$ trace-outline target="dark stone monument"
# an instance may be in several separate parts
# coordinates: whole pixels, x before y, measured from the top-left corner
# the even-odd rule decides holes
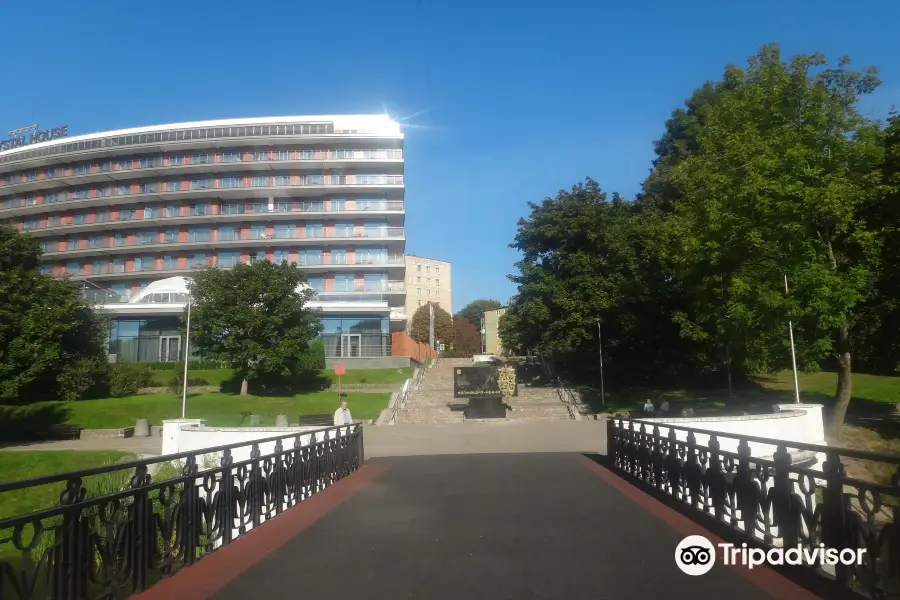
[[[456,367],[454,371],[454,398],[468,398],[468,404],[465,411],[467,419],[475,419],[506,418],[506,407],[503,403],[498,378],[498,367],[493,366],[485,367]],[[513,395],[518,395],[516,390]]]

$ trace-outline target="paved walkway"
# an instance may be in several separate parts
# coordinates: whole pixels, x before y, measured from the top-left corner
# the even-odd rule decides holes
[[[604,453],[606,446],[606,421],[501,421],[481,422],[380,426],[364,426],[365,451],[368,457],[525,452],[573,452]],[[57,450],[118,450],[143,455],[159,455],[161,451],[161,437],[144,438],[106,438],[36,443],[0,449],[14,451]]]
[[[177,598],[233,600],[260,598],[314,597],[318,600],[356,598],[399,598],[446,600],[548,599],[573,600],[667,598],[724,598],[746,600],[772,597],[798,600],[815,597],[765,567],[747,571],[718,564],[706,575],[691,578],[678,570],[673,557],[677,543],[687,535],[708,533],[682,516],[647,497],[583,455],[558,453],[403,457],[371,460],[358,472],[141,595],[146,600]]]

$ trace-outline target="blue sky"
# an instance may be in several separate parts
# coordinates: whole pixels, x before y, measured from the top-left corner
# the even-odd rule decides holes
[[[857,66],[879,65],[885,84],[864,108],[882,118],[893,103],[900,106],[900,54],[895,45],[900,2],[870,0],[863,10],[829,0],[759,0],[751,4],[704,0],[687,3],[562,0],[542,3],[408,0],[320,2],[209,0],[158,1],[148,4],[101,1],[45,0],[41,2],[2,2],[0,20],[4,25],[4,83],[0,101],[0,131],[36,123],[47,126],[69,123],[70,134],[158,123],[233,117],[385,111],[408,122],[406,146],[407,252],[453,261],[454,312],[476,297],[493,297],[505,302],[516,290],[507,278],[518,255],[507,247],[528,201],[537,201],[590,175],[608,191],[633,196],[649,169],[653,140],[661,134],[665,120],[703,80],[719,78],[725,63],[742,63],[764,43],[779,42],[786,54],[820,51],[832,58],[849,54]]]

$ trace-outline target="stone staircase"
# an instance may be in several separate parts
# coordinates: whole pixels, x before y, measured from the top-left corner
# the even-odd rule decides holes
[[[396,422],[400,424],[445,423],[461,423],[465,421],[464,409],[467,402],[463,399],[453,399],[453,371],[456,366],[472,366],[472,359],[444,359],[438,366],[429,369],[419,389],[410,392],[406,405],[400,410]],[[560,399],[555,387],[542,385],[539,378],[526,376],[526,371],[520,364],[520,382],[518,386],[518,396],[509,399],[510,410],[507,415],[508,420],[569,420],[573,417]]]
[[[410,392],[406,405],[401,409],[395,421],[400,424],[445,423],[461,423],[465,420],[463,411],[465,400],[453,399],[453,369],[457,366],[471,366],[471,359],[444,359],[435,367],[428,369],[426,375],[419,388]]]

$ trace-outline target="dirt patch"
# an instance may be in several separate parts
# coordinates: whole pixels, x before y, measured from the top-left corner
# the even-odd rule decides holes
[[[900,455],[900,438],[893,435],[891,424],[880,421],[872,426],[854,425],[844,425],[840,439],[835,445],[853,449],[885,454]],[[846,458],[842,458],[848,477],[890,485],[891,479],[897,471],[898,466],[896,462],[884,462]],[[894,427],[900,428],[900,424],[893,424]]]

